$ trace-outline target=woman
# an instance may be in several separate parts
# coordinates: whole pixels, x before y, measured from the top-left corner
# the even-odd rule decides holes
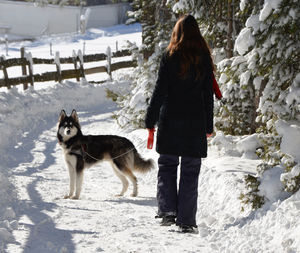
[[[156,150],[160,155],[158,161],[159,166],[157,191],[158,211],[158,217],[162,219],[161,225],[170,225],[176,222],[181,232],[197,232],[196,218],[198,190],[198,181],[202,157],[207,157],[207,140],[206,135],[213,133],[213,64],[209,48],[201,34],[197,23],[194,17],[190,15],[185,15],[179,19],[174,27],[169,45],[162,57],[156,85],[147,112],[145,121],[147,129],[151,129],[158,125],[157,141]],[[179,188],[177,192],[177,169],[180,157],[180,175]]]

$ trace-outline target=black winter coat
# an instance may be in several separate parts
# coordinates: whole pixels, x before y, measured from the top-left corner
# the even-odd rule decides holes
[[[180,54],[173,54],[170,58],[165,52],[161,60],[160,67],[156,84],[147,112],[145,121],[147,129],[153,128],[157,123],[158,127],[156,151],[161,154],[171,154],[180,156],[203,157],[207,157],[207,140],[206,135],[213,132],[213,88],[212,81],[213,71],[209,64],[207,55],[207,65],[201,80],[196,80],[195,66],[191,68],[186,78],[182,79],[179,75],[180,69]]]

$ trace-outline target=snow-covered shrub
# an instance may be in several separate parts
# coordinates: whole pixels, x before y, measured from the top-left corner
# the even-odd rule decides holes
[[[131,76],[131,84],[130,89],[127,94],[117,94],[112,91],[108,91],[108,95],[115,100],[121,109],[115,113],[114,117],[119,125],[122,127],[144,128],[144,121],[146,110],[156,82],[158,68],[161,54],[162,54],[161,49],[157,48],[156,52],[146,61],[142,58],[142,55],[138,55],[141,59],[138,60],[138,67],[136,67]]]
[[[248,176],[245,176],[246,190],[245,192],[240,194],[240,198],[242,205],[242,211],[243,211],[250,205],[252,209],[257,209],[261,207],[265,203],[265,199],[263,195],[262,197],[259,192],[259,187],[260,183],[258,178],[254,176],[250,175],[246,175]]]
[[[239,56],[221,61],[218,65],[218,69],[221,74],[219,81],[223,95],[226,103],[220,107],[217,111],[215,119],[215,124],[216,128],[223,131],[228,134],[237,135],[241,135],[250,134],[255,132],[255,125],[252,123],[255,122],[255,92],[253,83],[251,81],[252,74],[248,67],[247,59],[243,56]]]
[[[278,1],[264,0],[264,5],[247,20],[246,25],[251,32],[244,33],[245,38],[240,40],[236,46],[237,51],[246,58],[251,74],[254,88],[259,100],[256,121],[259,126],[257,130],[263,146],[257,153],[263,159],[263,163],[258,168],[259,181],[263,180],[267,172],[276,166],[280,166],[284,172],[281,177],[282,182],[286,191],[295,192],[300,188],[299,161],[297,157],[300,145],[299,142],[300,134],[294,134],[287,145],[285,142],[286,136],[291,133],[291,127],[298,128],[300,124],[300,99],[299,95],[300,85],[299,64],[299,32],[297,32],[299,25],[299,21],[296,14],[299,10],[297,6],[297,1],[280,0]],[[253,46],[249,43],[251,36],[255,39]],[[253,185],[253,193],[258,188]],[[296,147],[294,143],[298,143]]]

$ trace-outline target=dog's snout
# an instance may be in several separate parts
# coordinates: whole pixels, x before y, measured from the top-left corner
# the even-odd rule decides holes
[[[64,133],[66,135],[70,135],[71,133],[71,129],[69,128],[65,128]]]

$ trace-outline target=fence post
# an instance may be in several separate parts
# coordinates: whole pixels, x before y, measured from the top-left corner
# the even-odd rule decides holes
[[[5,65],[2,65],[3,74],[4,74],[5,83],[7,88],[10,89],[11,87],[9,83],[9,80],[7,70]],[[4,61],[5,61],[5,57],[4,56],[0,56],[0,63]]]
[[[73,54],[72,58],[73,58],[74,67],[76,74],[76,79],[78,83],[80,80],[80,73],[77,66],[77,56],[75,50],[73,50]]]
[[[50,55],[52,56],[53,55],[52,48],[52,43],[50,41]]]
[[[7,34],[5,34],[5,38],[6,52],[6,56],[10,56],[8,54],[8,39]]]
[[[83,56],[81,50],[78,50],[77,60],[78,58],[80,65],[80,76],[84,78],[85,78],[85,76],[83,64],[84,60],[83,62]]]
[[[28,67],[30,78],[31,87],[32,86],[34,86],[34,82],[33,69],[33,62],[31,53],[29,52],[30,53],[25,53],[25,56],[28,63]]]
[[[83,45],[83,55],[85,55],[86,43],[84,40]]]
[[[110,80],[112,80],[111,64],[111,49],[108,45],[107,51],[106,49],[107,61],[107,67],[106,65],[107,69],[107,72],[109,76]]]
[[[20,50],[21,55],[21,59],[23,59],[24,60],[24,64],[23,62],[21,66],[22,72],[22,76],[26,76],[27,74],[26,68],[26,64],[25,61],[26,61],[25,56],[25,49],[23,46]],[[23,85],[23,90],[26,90],[28,87],[28,83],[24,82]]]
[[[54,61],[56,65],[57,73],[57,79],[56,81],[60,82],[62,81],[61,74],[60,60],[60,56],[58,50],[55,55],[55,57]]]

